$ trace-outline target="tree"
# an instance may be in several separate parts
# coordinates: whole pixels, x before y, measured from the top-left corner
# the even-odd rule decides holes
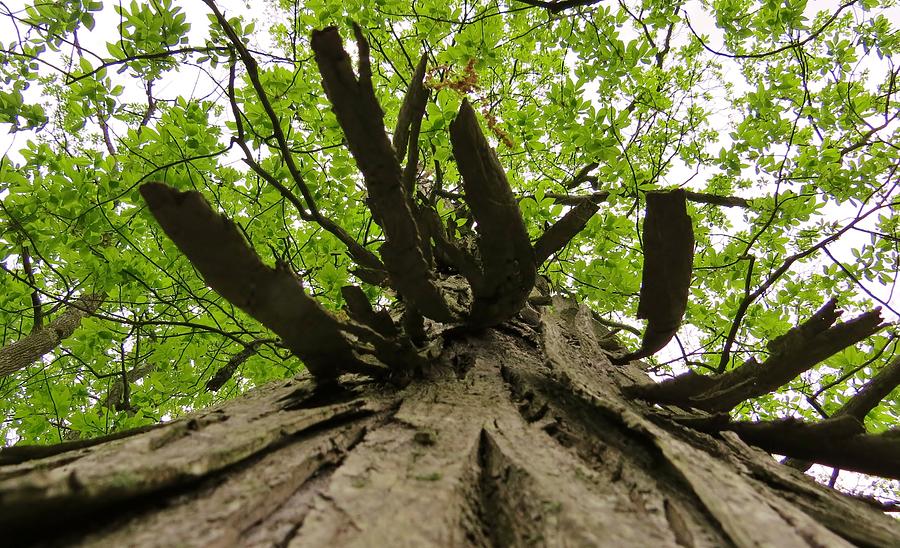
[[[595,2],[440,5],[284,4],[291,23],[271,28],[278,55],[251,47],[252,25],[226,15],[213,0],[205,0],[212,21],[205,45],[190,44],[186,15],[168,1],[117,7],[119,37],[99,56],[83,43],[101,3],[38,4],[6,15],[20,33],[6,54],[4,119],[17,130],[40,129],[15,166],[4,156],[4,323],[14,335],[1,352],[26,346],[25,310],[35,336],[50,329],[56,337],[4,369],[10,417],[5,430],[25,442],[62,441],[55,445],[19,444],[0,450],[0,522],[10,534],[33,540],[55,525],[56,541],[113,544],[388,543],[441,544],[891,545],[900,535],[884,504],[858,500],[812,482],[799,471],[812,463],[900,479],[895,397],[900,365],[880,310],[865,311],[878,290],[864,283],[897,279],[896,169],[893,36],[877,5],[849,3],[808,23],[801,6],[764,4],[750,16],[727,4],[713,10],[725,38],[720,52],[693,31],[688,13],[667,3],[611,7]],[[718,138],[706,91],[731,59],[757,87],[726,94],[745,114],[717,156],[708,150]],[[181,63],[208,69],[220,101],[159,97],[156,86]],[[698,350],[683,349],[681,366],[643,360],[663,348],[680,330]],[[855,230],[872,236],[849,263],[827,247]],[[857,54],[887,59],[883,83],[850,71]],[[108,68],[140,81],[147,105],[127,102]],[[846,222],[828,221],[822,210],[833,201],[854,201],[860,209]],[[31,80],[56,102],[46,109],[23,92]],[[702,185],[672,184],[681,166],[694,166]],[[834,261],[820,272],[802,271],[820,252]],[[742,208],[746,225],[735,229],[722,207]],[[259,387],[209,408],[224,386],[234,392]],[[356,59],[347,54],[341,36],[353,36]],[[857,316],[839,323],[838,301]],[[785,45],[773,47],[762,37],[785,36]],[[635,305],[644,330],[628,324]],[[247,170],[229,166],[237,154]]]

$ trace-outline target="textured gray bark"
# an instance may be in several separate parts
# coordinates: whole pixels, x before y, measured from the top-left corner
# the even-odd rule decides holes
[[[98,309],[103,300],[103,295],[95,294],[90,294],[79,297],[56,318],[47,325],[18,340],[0,348],[0,377],[9,375],[34,363],[46,354],[52,351],[65,339],[72,335],[79,326],[84,318]]]
[[[0,525],[5,541],[37,539],[53,544],[100,546],[525,546],[793,546],[898,545],[900,524],[869,506],[820,485],[743,442],[733,433],[704,434],[670,420],[669,410],[630,399],[625,388],[648,379],[635,365],[612,366],[600,347],[606,333],[586,309],[556,298],[551,306],[525,312],[498,327],[465,334],[445,332],[442,356],[433,362],[426,377],[401,388],[345,376],[341,391],[315,392],[309,379],[300,378],[260,388],[237,400],[145,432],[48,456],[21,448],[0,450]]]

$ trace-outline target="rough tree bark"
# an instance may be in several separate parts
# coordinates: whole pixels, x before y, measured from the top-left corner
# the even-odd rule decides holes
[[[636,365],[612,366],[605,355],[606,333],[587,309],[558,298],[550,305],[532,309],[497,327],[448,338],[442,356],[431,363],[426,377],[399,389],[390,384],[348,377],[341,390],[318,392],[310,378],[300,378],[270,385],[235,401],[147,431],[90,446],[4,449],[0,454],[0,524],[6,539],[41,539],[56,544],[170,546],[286,545],[295,546],[491,546],[495,545],[668,546],[891,546],[900,541],[900,524],[870,506],[822,486],[730,433],[704,434],[673,419],[680,411],[660,408],[623,395],[624,388],[650,381]]]
[[[409,137],[389,142],[371,84],[367,43],[357,27],[358,77],[334,28],[314,33],[312,43],[327,92],[367,186],[369,207],[386,237],[380,253],[387,283],[399,297],[394,309],[374,309],[358,286],[344,287],[347,317],[335,315],[308,296],[288,265],[266,266],[235,227],[198,195],[151,182],[141,188],[152,214],[213,289],[268,327],[308,366],[309,376],[271,384],[233,401],[163,425],[47,447],[11,447],[0,450],[0,529],[3,541],[104,546],[527,546],[894,546],[900,544],[900,525],[876,507],[814,483],[795,468],[777,463],[769,453],[900,479],[900,434],[867,435],[860,419],[900,381],[895,374],[879,375],[848,404],[849,411],[813,425],[794,420],[749,423],[732,421],[728,413],[740,402],[775,390],[822,360],[884,327],[876,310],[839,324],[835,301],[771,344],[769,357],[710,377],[691,373],[657,385],[642,371],[640,362],[619,358],[626,351],[584,306],[534,290],[536,268],[579,231],[602,200],[582,201],[532,244],[501,166],[482,133],[474,111],[465,101],[450,131],[466,202],[477,222],[474,246],[453,239],[429,203],[413,198],[416,137],[424,94],[413,81],[398,128],[409,128]],[[644,269],[640,306],[649,320],[642,348],[628,358],[649,352],[680,323],[690,277],[690,220],[684,216],[684,192],[658,196],[677,216],[649,207],[644,225],[664,234],[666,217],[680,224],[678,245],[662,254],[665,237],[654,243],[658,259]],[[249,54],[211,0],[206,0],[255,79]],[[280,123],[269,104],[274,127]]]
[[[99,294],[86,294],[76,299],[55,319],[46,326],[35,330],[28,335],[1,348],[0,349],[0,377],[7,376],[34,363],[46,354],[52,351],[65,339],[71,336],[80,325],[83,319],[96,311],[103,302],[104,296]]]

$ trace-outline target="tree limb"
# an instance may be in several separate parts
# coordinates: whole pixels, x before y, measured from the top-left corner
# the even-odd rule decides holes
[[[745,400],[766,394],[789,382],[798,375],[845,348],[865,339],[884,327],[878,310],[865,313],[844,323],[834,324],[840,313],[836,309],[836,302],[833,298],[808,320],[769,343],[771,354],[761,365],[754,358],[740,366],[725,373],[705,376],[690,372],[659,384],[645,385],[633,389],[640,397],[659,403],[670,403],[688,406],[712,412],[727,412]]]
[[[28,247],[24,245],[22,253],[23,268],[29,283],[33,289],[30,297],[32,302],[33,318],[31,333],[38,331],[43,327],[43,315],[42,304],[40,298],[40,294],[36,287],[34,272],[31,262],[30,252]]]
[[[558,0],[554,1],[534,0],[517,0],[521,3],[536,7],[544,8],[545,9],[552,13],[557,13],[575,7],[589,6],[600,3],[601,0]]]
[[[900,479],[900,430],[887,431],[881,434],[864,434],[864,428],[858,420],[847,415],[815,423],[805,423],[793,418],[763,422],[730,422],[721,429],[733,431],[746,442],[759,447],[768,452],[816,462],[823,465],[889,478]]]
[[[5,377],[38,361],[41,357],[57,348],[62,341],[72,335],[80,325],[82,320],[96,311],[104,300],[104,295],[98,294],[87,294],[79,297],[70,303],[60,315],[45,326],[20,339],[0,348],[0,377]]]
[[[422,54],[411,80],[399,112],[392,142],[395,151],[399,160],[402,161],[406,155],[407,149],[410,144],[410,131],[416,120],[421,120],[431,91],[424,86],[427,64],[427,54]]]
[[[266,342],[273,342],[272,340],[262,339],[257,339],[245,345],[244,349],[232,356],[225,365],[218,369],[208,381],[205,386],[206,390],[210,392],[216,392],[233,376],[236,371],[245,361],[258,352],[259,346]]]
[[[368,44],[358,26],[354,26],[359,54],[359,77],[354,73],[336,26],[313,32],[311,43],[323,82],[323,87],[346,137],[349,149],[363,175],[368,193],[368,204],[374,219],[383,229],[386,240],[380,250],[392,284],[399,293],[425,315],[439,322],[453,322],[459,315],[450,309],[435,282],[427,257],[428,253],[411,209],[411,200],[401,182],[401,170],[396,154],[384,131],[383,114],[372,87]]]
[[[354,354],[352,346],[342,332],[340,322],[304,291],[298,278],[284,264],[272,269],[265,265],[230,220],[214,212],[199,192],[180,192],[161,183],[151,182],[141,186],[140,190],[151,211],[166,233],[197,269],[209,286],[234,305],[248,313],[281,337],[286,347],[299,357],[317,379],[331,379],[343,372],[354,372],[378,376],[383,373],[382,368],[360,361]]]
[[[885,366],[873,377],[866,382],[863,387],[832,415],[832,418],[848,416],[862,422],[871,411],[900,384],[900,357],[898,357]],[[812,463],[808,461],[789,459],[783,463],[803,471],[808,470]]]
[[[399,332],[393,320],[388,312],[383,309],[376,312],[371,305],[368,298],[359,286],[352,285],[341,287],[341,293],[346,304],[344,308],[350,318],[358,322],[371,328],[382,335],[389,338],[396,337]]]
[[[751,200],[739,197],[729,196],[724,196],[713,194],[696,192],[685,190],[685,198],[689,201],[697,203],[701,203],[726,207],[733,207],[752,208]]]
[[[463,100],[457,115],[450,125],[450,135],[453,152],[463,182],[464,198],[475,220],[483,275],[480,280],[471,280],[474,300],[469,320],[473,325],[484,326],[493,325],[509,318],[522,308],[535,282],[536,270],[535,255],[517,203],[499,161],[482,133],[476,114],[467,100]]]
[[[573,237],[583,230],[590,219],[599,209],[599,204],[607,197],[594,195],[582,201],[570,210],[561,218],[543,233],[534,244],[535,262],[538,266],[566,246]]]

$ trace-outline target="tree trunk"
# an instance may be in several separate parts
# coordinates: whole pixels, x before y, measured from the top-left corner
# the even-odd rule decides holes
[[[600,347],[610,341],[587,309],[557,298],[551,306],[480,332],[445,332],[443,353],[432,362],[428,377],[402,389],[345,376],[342,387],[316,391],[307,377],[273,384],[233,401],[139,433],[123,433],[101,442],[77,442],[47,447],[12,447],[0,451],[0,526],[6,541],[113,546],[345,546],[517,546],[521,545],[640,546],[888,546],[900,543],[900,524],[866,504],[819,485],[729,433],[706,435],[669,421],[666,410],[623,397],[622,388],[647,379],[634,365],[612,366]]]
[[[96,311],[103,302],[104,296],[99,294],[88,294],[78,298],[71,304],[54,320],[48,325],[35,331],[19,340],[0,348],[0,377],[7,376],[34,363],[53,350],[65,339],[71,336],[80,325],[83,319]]]

